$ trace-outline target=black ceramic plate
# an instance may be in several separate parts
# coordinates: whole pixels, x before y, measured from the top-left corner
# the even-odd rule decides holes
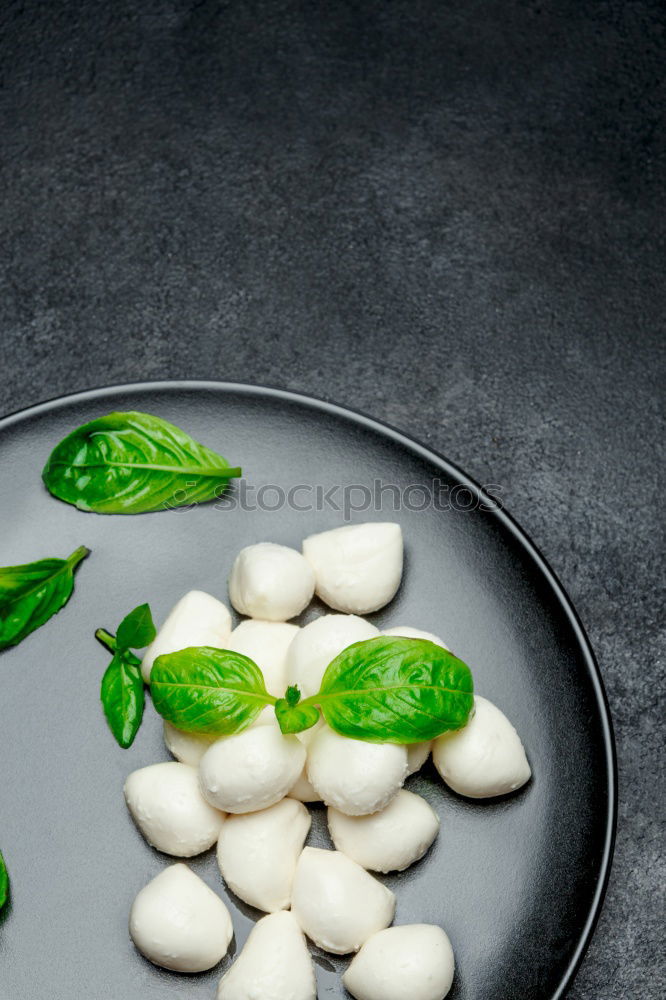
[[[77,573],[76,593],[63,611],[19,646],[0,654],[0,739],[1,743],[0,842],[12,875],[12,901],[0,921],[0,999],[5,1000],[213,1000],[217,983],[259,914],[230,898],[236,942],[220,967],[200,977],[179,976],[156,969],[136,953],[127,935],[127,916],[134,894],[170,861],[145,845],[123,806],[122,785],[130,770],[167,758],[159,720],[149,705],[136,745],[124,752],[113,743],[101,713],[98,688],[106,657],[92,637],[95,626],[114,627],[129,609],[148,599],[159,622],[184,591],[198,587],[226,600],[226,575],[240,546],[265,538],[297,547],[306,534],[344,524],[338,489],[323,510],[299,510],[280,500],[293,485],[316,484],[320,495],[302,490],[293,498],[303,508],[337,486],[383,484],[383,508],[355,512],[353,520],[399,519],[406,541],[406,572],[397,598],[372,619],[380,626],[407,624],[438,633],[473,668],[477,690],[505,710],[524,740],[535,777],[514,798],[486,803],[467,802],[448,791],[429,766],[408,785],[428,798],[441,816],[441,834],[427,858],[407,872],[385,880],[398,893],[397,922],[441,923],[452,940],[457,962],[453,1000],[549,1000],[563,995],[583,954],[600,907],[611,857],[615,812],[614,752],[608,711],[593,655],[575,613],[553,574],[518,527],[502,511],[481,509],[478,489],[456,467],[392,429],[326,403],[274,390],[214,383],[164,383],[96,390],[38,406],[0,422],[0,565],[68,554],[81,543],[93,550]],[[87,515],[50,497],[41,485],[40,472],[52,447],[73,427],[112,410],[140,409],[169,419],[243,467],[248,487],[273,486],[258,497],[233,487],[227,509],[211,506],[131,517]],[[347,961],[315,952],[320,997],[343,998],[340,975]],[[212,851],[191,865],[213,888],[225,894]],[[311,843],[328,845],[324,812],[316,809]],[[425,490],[438,489],[439,509],[425,508]],[[402,493],[403,510],[393,511],[395,488]],[[358,487],[350,496],[357,507],[366,496]],[[312,606],[303,621],[323,610]]]

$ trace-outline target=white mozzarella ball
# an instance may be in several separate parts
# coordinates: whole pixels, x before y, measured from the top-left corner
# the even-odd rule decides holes
[[[448,937],[440,927],[422,924],[392,927],[375,934],[364,945],[343,976],[344,986],[356,1000],[443,1000],[449,993],[453,980],[455,968],[453,951]]]
[[[229,887],[238,897],[251,906],[267,912],[275,912],[289,907],[295,867],[311,825],[311,818],[306,806],[292,798],[286,798],[266,809],[242,815],[230,816],[223,826],[218,840],[217,857],[222,876]]]
[[[252,930],[237,960],[223,978],[218,989],[217,1000],[316,1000],[316,983],[313,963],[302,932],[292,914],[285,911],[269,915],[259,920]]]
[[[224,738],[213,744],[203,757],[199,766],[199,776],[201,791],[208,802],[216,808],[232,813],[245,813],[267,808],[285,797],[302,771],[306,756],[306,748],[294,735],[282,735],[276,723],[251,727],[238,734]]]
[[[350,525],[308,537],[303,542],[303,554],[314,569],[316,581],[316,592],[323,601],[336,610],[362,615],[380,609],[392,600],[400,584],[403,567],[403,544],[401,528],[398,524],[388,522]]]
[[[163,727],[165,745],[170,752],[178,761],[196,768],[207,750],[220,736],[206,734],[190,733],[179,730],[166,720]]]
[[[176,864],[167,868],[139,892],[131,908],[129,926],[130,935],[138,950],[154,964],[177,972],[190,973],[203,972],[218,964],[226,953],[233,934],[231,917],[223,901],[196,875],[185,864]]]
[[[268,542],[263,542],[243,548],[234,562],[229,580],[229,594],[232,605],[240,613],[254,618],[272,621],[283,622],[301,613],[312,599],[314,591],[314,575],[311,567],[302,555],[292,548]]]
[[[245,655],[254,661],[262,671],[268,692],[278,698],[284,697],[287,685],[287,675],[286,658],[288,649],[299,630],[298,626],[284,622],[265,621],[250,619],[243,622],[233,630],[226,648]]]
[[[310,804],[321,801],[319,794],[307,777],[307,766],[305,766],[301,774],[288,793],[289,797],[304,803]]]
[[[325,725],[314,736],[310,744],[307,759],[307,776],[321,799],[328,805],[353,816],[370,814],[384,808],[398,792],[407,777],[407,753],[405,747],[390,743],[378,744],[343,737]]]
[[[323,615],[303,627],[291,644],[287,653],[287,684],[298,686],[304,699],[318,693],[324,673],[332,660],[343,650],[353,643],[376,637],[379,633],[378,629],[370,623],[354,615]]]
[[[288,793],[290,797],[305,803],[312,803],[321,801],[320,796],[309,780],[307,774],[307,758],[301,774]],[[325,725],[322,718],[315,726],[296,735],[308,751],[315,734]]]
[[[531,770],[521,741],[516,731],[504,714],[490,701],[477,695],[474,699],[474,712],[464,729],[444,734],[435,740],[433,746],[433,760],[441,776],[448,786],[461,795],[473,798],[494,797],[512,792],[523,786],[531,778]]]
[[[145,652],[142,663],[142,672],[144,680],[148,684],[154,660],[161,655],[176,652],[189,647],[203,647],[224,648],[231,633],[231,617],[226,605],[209,594],[201,591],[190,591],[173,607],[154,640]]]
[[[388,636],[421,639],[427,640],[448,650],[449,648],[440,637],[432,633],[407,626],[398,626],[383,631],[382,634]]]
[[[424,742],[407,745],[408,765],[408,775],[415,774],[423,767],[431,753],[432,747],[432,741],[426,741]]]
[[[424,856],[434,841],[439,831],[439,818],[427,801],[418,795],[402,789],[392,801],[383,810],[367,816],[352,817],[328,807],[328,825],[332,840],[337,849],[365,868],[383,873],[404,870]]]
[[[395,910],[395,897],[391,891],[348,857],[338,852],[305,847],[298,861],[292,889],[292,912],[306,935],[322,949],[335,954],[346,954],[358,950],[371,935],[388,926],[393,919]]]
[[[150,845],[163,852],[178,857],[192,857],[209,849],[218,838],[226,815],[213,807],[201,795],[196,767],[176,762],[166,762],[141,768],[129,775],[124,787],[126,803],[135,823]]]

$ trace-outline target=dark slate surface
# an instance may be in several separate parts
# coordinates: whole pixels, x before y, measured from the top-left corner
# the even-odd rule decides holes
[[[570,993],[572,1000],[661,999],[666,988],[663,947],[658,945],[665,873],[658,837],[665,783],[656,784],[661,750],[658,687],[664,671],[659,657],[661,506],[656,493],[663,419],[658,390],[664,375],[664,172],[662,72],[666,16],[660,2],[393,2],[216,2],[185,0],[48,3],[7,1],[0,11],[1,184],[0,299],[2,349],[1,411],[94,385],[153,378],[219,378],[277,385],[323,396],[389,421],[439,449],[481,482],[501,484],[506,505],[541,547],[566,585],[589,631],[605,677],[617,732],[621,789],[619,841],[607,902],[589,955]]]

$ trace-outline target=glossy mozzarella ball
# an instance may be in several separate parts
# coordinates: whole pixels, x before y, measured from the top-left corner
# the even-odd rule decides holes
[[[289,797],[305,803],[312,803],[321,801],[320,796],[309,780],[307,773],[307,757],[305,764],[300,776],[289,791]],[[318,723],[309,729],[297,734],[298,737],[308,751],[313,738],[318,731],[325,725],[321,718]]]
[[[370,623],[354,615],[325,615],[316,619],[301,629],[291,644],[287,653],[287,684],[298,686],[303,698],[313,696],[319,692],[323,676],[330,662],[341,652],[353,643],[375,637],[379,634],[378,629]]]
[[[307,537],[303,543],[303,554],[314,569],[316,581],[316,592],[323,601],[336,610],[360,615],[376,611],[390,602],[395,595],[401,582],[403,566],[403,545],[402,534],[399,524],[386,522],[350,525]]]
[[[360,866],[339,852],[306,847],[298,860],[292,891],[292,912],[306,935],[322,949],[335,954],[346,954],[358,950],[370,936],[391,924],[395,910],[395,898],[392,892]]]
[[[284,697],[287,685],[287,677],[286,658],[288,649],[299,630],[298,626],[284,622],[263,621],[254,619],[250,619],[243,622],[233,630],[226,648],[245,655],[254,661],[261,669],[268,692],[278,698]]]
[[[209,849],[217,841],[226,815],[212,807],[203,797],[199,788],[198,773],[195,768],[179,762],[166,762],[142,768],[131,773],[124,786],[125,799],[129,810],[136,824],[148,843],[159,850],[177,857],[192,857]]]
[[[444,1000],[451,988],[455,969],[453,951],[448,937],[440,927],[422,924],[392,927],[375,934],[364,945],[343,976],[344,986],[356,1000]]]
[[[303,934],[292,913],[283,911],[261,918],[252,930],[237,960],[223,978],[218,989],[217,1000],[316,1000],[316,984],[314,968]]]
[[[220,737],[206,734],[189,733],[179,730],[170,723],[165,720],[163,728],[165,745],[170,752],[178,761],[196,768],[207,749]]]
[[[531,777],[531,770],[521,741],[516,731],[504,714],[488,700],[477,695],[474,699],[474,713],[463,729],[442,735],[433,742],[433,760],[441,776],[448,786],[461,795],[473,798],[495,797],[515,791],[524,785]]]
[[[352,817],[328,807],[328,823],[330,834],[336,849],[367,869],[384,873],[404,870],[424,856],[434,841],[439,831],[439,818],[427,801],[421,797],[406,790],[402,789],[383,810],[367,816]]]
[[[231,617],[226,605],[209,594],[201,591],[190,591],[174,606],[154,640],[146,650],[142,663],[142,672],[144,680],[148,684],[154,660],[160,655],[176,652],[185,648],[207,646],[217,648],[224,648],[231,633]]]
[[[427,640],[448,650],[449,648],[440,637],[432,633],[407,626],[399,626],[382,631],[382,634],[388,636],[421,639]]]
[[[212,745],[202,759],[199,768],[200,787],[205,798],[214,807],[230,813],[247,813],[267,808],[285,797],[302,771],[306,756],[305,746],[294,735],[283,736],[276,723],[252,727],[238,734],[221,739]]]
[[[206,971],[216,965],[226,954],[233,932],[230,914],[222,900],[196,875],[184,864],[169,866],[139,892],[131,908],[129,927],[130,936],[140,952],[154,964],[177,972],[194,973]]]
[[[292,884],[296,865],[311,825],[311,817],[306,807],[292,798],[286,798],[266,809],[242,815],[230,816],[222,828],[218,842],[217,855],[220,870],[227,885],[237,896],[249,905],[268,912],[275,912],[290,906]]]
[[[426,741],[424,742],[407,745],[408,767],[408,775],[415,774],[423,767],[431,753],[432,747],[432,741]]]
[[[384,808],[398,792],[407,777],[407,753],[405,747],[394,744],[377,744],[343,737],[325,725],[314,736],[310,744],[307,759],[307,776],[320,797],[326,804],[352,816],[369,814]]]
[[[301,613],[312,599],[314,591],[314,573],[302,555],[292,548],[268,542],[264,542],[244,547],[234,562],[229,580],[229,592],[231,603],[238,612],[253,618],[283,622]]]

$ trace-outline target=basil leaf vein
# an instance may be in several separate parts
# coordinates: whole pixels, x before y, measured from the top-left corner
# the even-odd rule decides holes
[[[49,558],[26,564],[0,568],[0,649],[17,644],[62,609],[69,599],[74,589],[74,571],[79,564],[91,551],[82,545],[66,559]]]
[[[219,496],[231,478],[241,475],[241,468],[231,468],[225,458],[196,441],[178,427],[158,417],[136,411],[112,413],[83,425],[68,435],[53,450],[42,473],[43,482],[52,495],[87,512],[133,514],[191,505],[211,500]]]

